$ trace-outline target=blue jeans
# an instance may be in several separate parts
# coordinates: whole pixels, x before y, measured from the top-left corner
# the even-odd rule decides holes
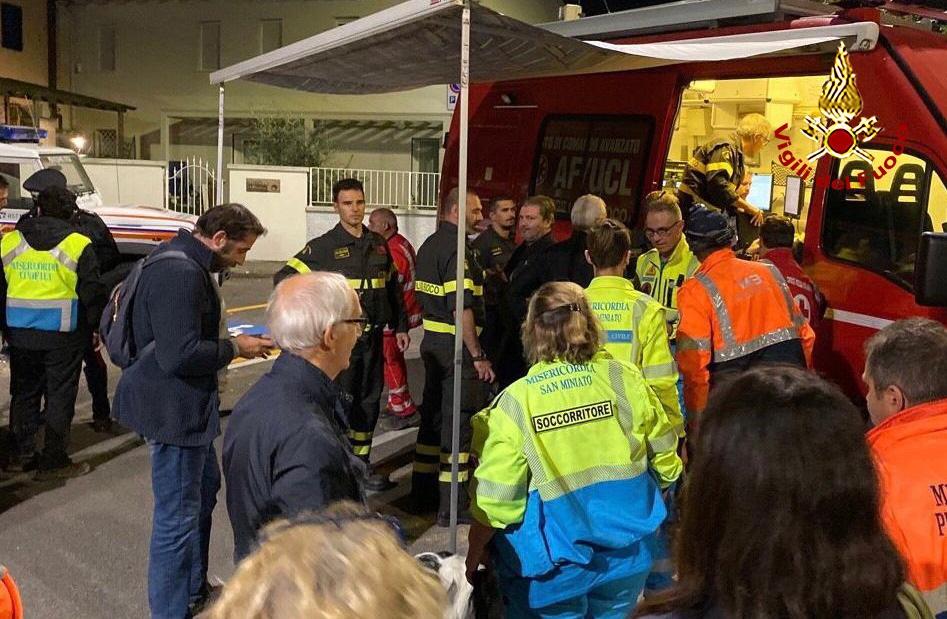
[[[517,599],[508,595],[504,597],[508,619],[626,619],[634,608],[645,584],[647,573],[641,573],[615,580],[597,586],[584,595],[580,596],[538,609],[529,608],[528,600]]]
[[[148,577],[149,602],[152,619],[186,619],[190,617],[189,604],[199,600],[205,590],[211,523],[221,476],[214,445],[195,447],[181,447],[149,441],[154,499],[154,508]]]

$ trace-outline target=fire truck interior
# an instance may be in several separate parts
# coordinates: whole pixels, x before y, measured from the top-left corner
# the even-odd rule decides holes
[[[947,232],[947,190],[943,176],[922,156],[896,146],[897,127],[884,127],[876,143],[868,143],[864,149],[873,159],[870,163],[854,155],[832,164],[831,177],[825,184],[834,182],[827,193],[821,245],[829,256],[870,269],[911,288],[920,234],[926,231]],[[665,188],[679,184],[685,163],[696,147],[716,137],[730,137],[742,115],[753,112],[763,113],[775,129],[788,123],[792,154],[804,160],[817,145],[802,133],[806,115],[819,116],[818,102],[825,75],[811,76],[693,81],[684,92],[675,125],[664,176]],[[781,140],[771,140],[757,159],[747,161],[747,172],[753,179],[748,201],[766,212],[789,216],[795,221],[800,240],[804,234],[815,175],[814,171],[803,178],[780,163]],[[741,234],[752,233],[752,228],[741,224]]]

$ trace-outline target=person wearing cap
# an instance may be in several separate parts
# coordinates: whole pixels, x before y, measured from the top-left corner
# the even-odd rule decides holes
[[[96,330],[107,294],[101,283],[98,262],[89,238],[77,232],[71,222],[74,212],[74,196],[64,187],[48,186],[37,196],[35,216],[26,219],[0,240],[3,274],[0,278],[0,298],[3,304],[0,325],[11,349],[11,386],[10,427],[16,450],[7,469],[13,471],[39,470],[36,477],[46,479],[75,477],[91,470],[87,462],[73,463],[67,454],[71,424],[74,414],[79,375],[88,333]],[[35,453],[40,419],[40,401],[46,395],[46,422],[42,453]]]
[[[124,278],[133,262],[122,262],[119,250],[110,230],[101,218],[95,213],[79,208],[73,194],[72,198],[73,214],[70,221],[77,231],[90,239],[92,250],[98,261],[102,284],[108,293]],[[108,393],[108,381],[107,366],[93,332],[88,330],[83,360],[83,370],[92,400],[92,429],[98,432],[108,432],[112,431],[111,410]],[[35,173],[24,181],[24,188],[35,196],[49,187],[57,187],[68,190],[67,179],[61,171],[47,167]],[[36,216],[36,206],[19,219],[17,227]]]
[[[710,388],[726,374],[739,372],[761,364],[778,363],[807,367],[816,336],[793,298],[783,277],[775,266],[767,263],[738,260],[731,247],[736,234],[724,214],[700,206],[693,211],[685,229],[687,242],[701,263],[693,277],[685,281],[678,295],[680,318],[677,335],[677,362],[684,379],[684,397],[689,425],[696,430],[700,414],[706,405]]]

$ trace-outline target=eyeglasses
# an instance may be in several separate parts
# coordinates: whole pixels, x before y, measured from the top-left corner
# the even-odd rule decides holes
[[[644,232],[646,237],[651,238],[656,238],[658,237],[663,238],[668,236],[682,223],[681,219],[670,226],[655,229],[649,228],[645,228]]]
[[[359,326],[364,327],[368,324],[368,319],[365,317],[361,317],[355,318],[342,319],[337,322],[341,323],[345,323],[354,324]]]

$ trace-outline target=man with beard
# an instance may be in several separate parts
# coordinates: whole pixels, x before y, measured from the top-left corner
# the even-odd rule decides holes
[[[508,285],[504,269],[515,249],[516,205],[515,201],[507,197],[501,196],[494,199],[489,206],[489,227],[470,244],[478,256],[480,264],[484,271],[484,298],[486,322],[480,340],[486,355],[492,361],[496,363],[503,331],[501,324],[503,319],[502,300]]]
[[[212,514],[220,484],[220,471],[213,442],[220,432],[217,372],[238,355],[246,358],[265,357],[273,342],[268,338],[240,335],[232,339],[219,339],[220,302],[211,279],[213,273],[244,263],[248,251],[265,230],[257,218],[241,204],[226,204],[213,207],[198,219],[193,233],[182,229],[176,237],[158,247],[151,256],[168,251],[180,252],[180,257],[144,264],[132,304],[132,324],[137,358],[123,373],[115,393],[114,412],[117,421],[146,438],[151,457],[154,510],[148,576],[149,601],[152,618],[182,618],[197,614],[210,593],[206,578]]]

